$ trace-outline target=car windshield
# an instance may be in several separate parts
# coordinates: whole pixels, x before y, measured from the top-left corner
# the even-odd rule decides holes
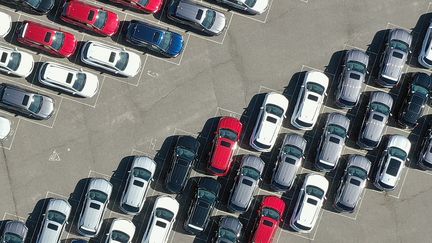
[[[8,69],[15,71],[17,70],[20,64],[21,60],[21,54],[18,52],[12,52],[10,55],[9,61],[7,65]]]
[[[171,221],[173,219],[174,215],[172,212],[164,208],[156,208],[155,213],[156,217],[164,219],[168,221]]]
[[[172,37],[172,33],[168,31],[165,31],[163,35],[162,42],[160,43],[160,47],[162,50],[167,51],[169,48],[171,43]]]
[[[219,231],[219,235],[218,233],[219,238],[222,238],[228,240],[230,242],[236,242],[237,237],[236,236],[234,232],[228,229],[222,228]]]
[[[185,159],[189,160],[193,160],[195,158],[195,154],[189,150],[185,148],[181,147],[177,147],[176,150],[176,155]]]
[[[324,191],[321,189],[315,186],[309,185],[307,186],[306,187],[306,194],[311,195],[320,199],[323,198],[324,194]]]
[[[262,212],[262,216],[269,217],[277,221],[280,219],[280,213],[275,210],[274,209],[265,207],[266,208],[263,208]]]
[[[59,51],[61,47],[62,48],[64,42],[65,36],[63,32],[60,32],[56,31],[54,36],[53,41],[51,45],[52,48],[58,51],[58,49]]]
[[[363,64],[359,62],[355,61],[351,61],[347,62],[347,69],[350,70],[356,71],[364,74],[365,72],[366,74],[366,66]]]
[[[246,0],[245,2],[245,6],[246,4],[247,6],[252,8],[252,6],[253,8],[257,0]]]
[[[204,199],[211,202],[215,200],[217,196],[212,193],[204,189],[198,189],[198,198],[203,199]]]
[[[390,147],[388,150],[388,152],[391,156],[396,157],[402,160],[405,160],[407,157],[407,153],[399,148],[395,147]]]
[[[125,233],[120,231],[115,230],[112,232],[111,239],[114,241],[124,243],[128,243],[130,239],[130,236]]]
[[[255,169],[251,167],[247,166],[246,166],[242,168],[241,174],[248,177],[255,179],[253,180],[258,180],[260,177],[260,172]]]
[[[238,137],[237,133],[236,133],[233,131],[229,129],[220,129],[219,134],[220,137],[228,139],[235,142],[236,140],[237,142]]]
[[[118,59],[116,64],[115,65],[116,68],[120,70],[124,71],[127,66],[129,57],[129,54],[126,52],[119,52],[119,59]]]
[[[335,124],[331,124],[327,127],[327,131],[331,134],[333,134],[339,136],[343,138],[345,138],[347,134],[347,131],[341,126]]]
[[[271,104],[267,104],[265,109],[266,111],[267,112],[276,116],[281,117],[283,116],[284,112],[284,110],[278,106]]]
[[[322,85],[312,82],[308,82],[306,87],[308,91],[319,94],[320,95],[322,95],[323,94],[325,89],[324,88]]]
[[[283,152],[283,153],[291,155],[297,158],[301,158],[303,155],[302,151],[297,147],[290,145],[285,145],[282,150]]]
[[[86,81],[86,74],[82,73],[77,73],[76,75],[76,79],[72,87],[74,87],[72,88],[78,91],[82,91],[85,85]]]
[[[385,115],[386,116],[388,116],[390,113],[390,108],[387,106],[379,102],[374,102],[370,104],[370,108],[374,111],[376,111]]]
[[[56,223],[63,224],[65,222],[66,218],[67,217],[63,214],[57,211],[51,210],[49,212],[48,210],[47,218],[51,221],[58,222]]]
[[[107,21],[107,17],[108,15],[106,11],[99,9],[98,11],[98,15],[96,16],[96,20],[94,24],[95,27],[99,29],[105,28],[104,27]]]
[[[108,195],[98,190],[90,190],[89,194],[89,198],[92,200],[99,201],[97,202],[105,203],[107,201],[108,197]]]
[[[20,243],[24,242],[22,238],[19,235],[12,233],[9,232],[4,234],[4,241],[7,243]]]
[[[367,177],[367,171],[359,167],[355,166],[350,166],[347,170],[348,175],[354,176],[359,178],[363,180],[365,180]]]
[[[390,48],[392,48],[402,51],[406,53],[408,53],[409,49],[409,48],[408,44],[399,40],[391,40],[390,43]]]
[[[35,8],[38,8],[42,1],[43,0],[26,0],[25,2],[29,5]]]
[[[28,109],[32,112],[34,113],[38,113],[41,109],[43,101],[43,97],[39,95],[33,95],[33,99]]]
[[[148,181],[151,177],[151,173],[147,170],[142,168],[136,167],[138,168],[134,168],[132,172],[134,176],[142,179]]]
[[[412,86],[412,90],[413,92],[417,92],[421,94],[427,95],[430,92],[427,89],[421,86],[413,84]]]
[[[210,29],[213,25],[215,21],[216,17],[216,12],[213,10],[210,9],[206,11],[206,15],[203,21],[202,20],[202,24],[206,29]]]

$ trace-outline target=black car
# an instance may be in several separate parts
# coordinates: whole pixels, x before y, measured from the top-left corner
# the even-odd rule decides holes
[[[219,221],[219,226],[213,241],[215,243],[236,243],[240,241],[241,229],[242,231],[243,226],[239,219],[232,216],[223,216]]]
[[[205,230],[210,219],[213,210],[218,200],[218,197],[221,186],[219,182],[212,178],[208,177],[204,177],[200,179],[194,198],[191,203],[188,213],[188,217],[184,224],[184,229],[191,234],[197,235]]]
[[[180,136],[177,141],[174,151],[172,161],[172,165],[169,171],[165,182],[165,186],[168,191],[172,193],[179,193],[183,190],[185,186],[190,173],[197,159],[197,156],[200,144],[196,139],[190,136]]]
[[[3,2],[7,4],[12,4],[17,5],[18,8],[24,8],[29,10],[38,14],[46,14],[51,11],[51,10],[54,6],[55,2],[55,0],[1,0],[1,2]]]
[[[432,80],[430,76],[424,73],[416,73],[408,91],[408,93],[400,110],[398,118],[398,123],[404,128],[413,129],[417,124],[418,119],[422,116],[425,104],[427,103],[429,96],[429,92],[432,87]]]

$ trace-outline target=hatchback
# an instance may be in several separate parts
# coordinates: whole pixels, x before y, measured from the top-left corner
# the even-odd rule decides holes
[[[36,241],[38,243],[59,243],[61,235],[66,225],[71,212],[72,207],[66,200],[62,199],[50,199],[46,208],[43,221]]]

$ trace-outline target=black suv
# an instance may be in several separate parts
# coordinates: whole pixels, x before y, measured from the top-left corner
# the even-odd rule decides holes
[[[204,231],[210,219],[213,210],[218,200],[218,197],[221,186],[219,182],[212,178],[208,177],[204,177],[200,179],[194,198],[191,203],[188,213],[188,217],[184,224],[184,229],[188,232],[192,234],[196,235]]]
[[[38,14],[46,14],[54,7],[55,1],[56,0],[1,0],[1,2],[3,2],[7,4],[13,4],[18,6],[19,7],[27,9]]]
[[[200,144],[196,139],[190,136],[180,136],[177,141],[174,151],[172,161],[172,165],[170,169],[166,178],[165,185],[167,190],[172,193],[179,193],[183,190],[185,186],[190,173],[197,159],[197,156]]]

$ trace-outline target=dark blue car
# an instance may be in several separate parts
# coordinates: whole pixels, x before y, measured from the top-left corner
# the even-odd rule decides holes
[[[177,33],[143,22],[135,20],[131,20],[127,30],[126,36],[126,40],[130,43],[137,46],[142,46],[168,57],[176,57],[182,52],[184,44],[183,36]]]

